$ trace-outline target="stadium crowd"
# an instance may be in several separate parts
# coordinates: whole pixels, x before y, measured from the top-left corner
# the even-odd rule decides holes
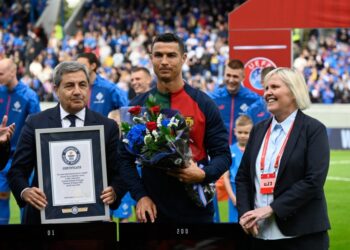
[[[184,39],[188,53],[188,59],[183,69],[184,78],[193,86],[209,93],[217,86],[222,84],[224,66],[228,59],[228,33],[227,29],[228,13],[245,1],[238,0],[234,1],[214,0],[209,1],[197,0],[188,1],[180,0],[175,2],[147,0],[141,1],[125,1],[121,0],[109,1],[86,1],[84,8],[84,16],[78,23],[78,31],[72,36],[63,34],[62,26],[58,25],[47,39],[42,29],[33,26],[45,6],[46,0],[19,0],[17,1],[3,1],[0,5],[0,58],[9,57],[13,58],[18,68],[18,78],[27,84],[37,92],[41,101],[52,101],[56,99],[53,92],[53,84],[51,78],[53,68],[60,62],[73,59],[81,52],[94,52],[99,58],[101,62],[99,73],[113,82],[117,83],[119,87],[127,91],[130,87],[130,75],[132,67],[141,66],[151,69],[149,50],[152,39],[157,33],[174,32]],[[295,57],[294,66],[303,72],[307,80],[312,101],[316,103],[350,103],[350,29],[338,29],[327,32],[320,32],[320,30],[313,30],[299,39],[294,39]],[[35,3],[35,8],[30,7]]]
[[[304,42],[296,41],[294,45],[296,46],[295,53],[294,67],[304,73],[308,86],[312,103],[323,103],[327,104],[336,103],[350,103],[350,79],[349,75],[350,71],[350,29],[338,29],[336,30],[312,30],[305,36],[306,38]]]

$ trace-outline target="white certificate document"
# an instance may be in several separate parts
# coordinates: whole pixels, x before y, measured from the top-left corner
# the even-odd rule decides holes
[[[60,206],[76,204],[85,204],[96,203],[95,192],[95,187],[93,163],[92,141],[89,139],[85,139],[81,140],[77,140],[53,142],[49,142],[49,151],[51,162],[51,178],[52,190],[53,206]]]

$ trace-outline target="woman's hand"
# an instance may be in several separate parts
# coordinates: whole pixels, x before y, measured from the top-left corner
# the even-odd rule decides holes
[[[273,213],[271,206],[267,206],[259,208],[246,212],[243,216],[241,216],[239,223],[242,227],[245,232],[248,233],[252,234],[254,236],[258,233],[258,229],[257,222],[263,219],[270,217]]]

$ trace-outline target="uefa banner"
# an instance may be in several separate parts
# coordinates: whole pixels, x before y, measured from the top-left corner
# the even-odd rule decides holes
[[[277,29],[271,30],[268,29],[264,30],[229,30],[230,59],[240,59],[245,65],[245,75],[244,86],[249,88],[255,92],[261,95],[263,94],[263,88],[260,79],[261,70],[266,67],[272,66],[275,67],[290,67],[292,64],[292,52],[291,29]]]

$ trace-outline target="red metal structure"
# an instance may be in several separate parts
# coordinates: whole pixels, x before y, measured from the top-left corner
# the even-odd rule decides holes
[[[244,85],[250,88],[260,94],[263,92],[260,82],[260,70],[269,65],[281,67],[290,67],[292,64],[292,48],[291,33],[293,28],[332,28],[339,27],[350,28],[350,0],[344,0],[331,1],[327,0],[249,0],[229,14],[229,36],[230,58],[237,58],[241,60],[245,63],[246,78]]]

